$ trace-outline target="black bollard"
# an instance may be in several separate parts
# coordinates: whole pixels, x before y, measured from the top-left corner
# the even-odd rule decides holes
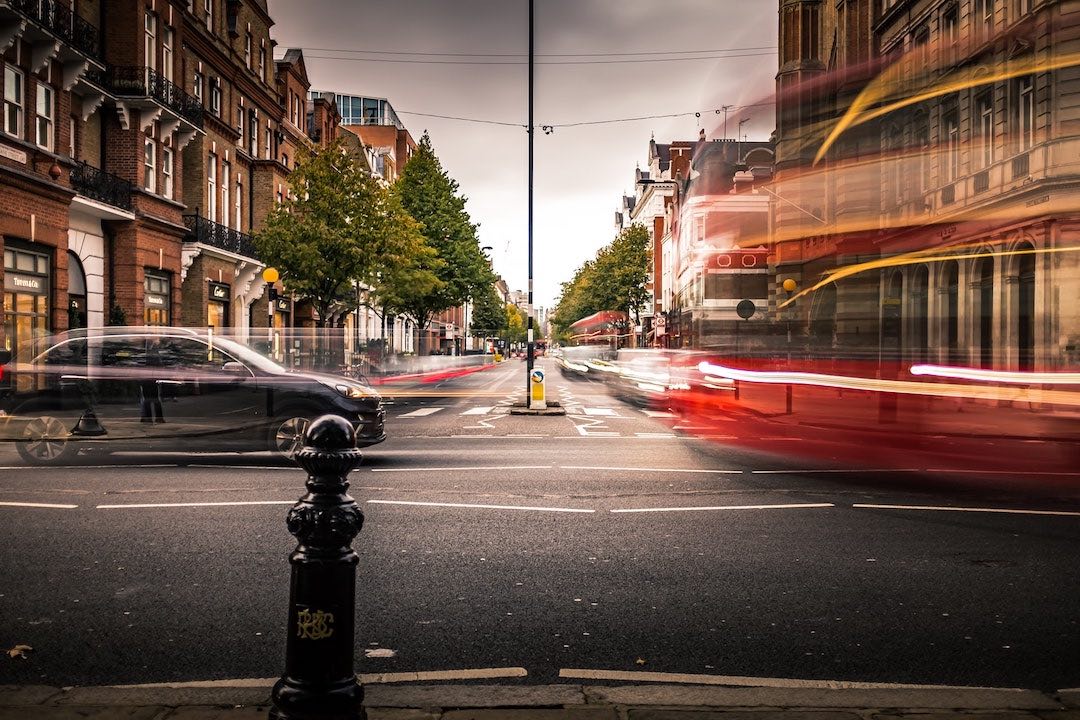
[[[268,716],[273,720],[354,720],[367,717],[362,707],[363,691],[354,672],[354,620],[356,567],[359,559],[350,544],[363,525],[363,514],[348,492],[347,474],[360,463],[361,453],[355,446],[355,433],[350,423],[342,417],[328,414],[312,422],[304,436],[304,446],[294,458],[308,472],[307,493],[287,513],[287,528],[300,542],[290,557],[291,576],[285,671],[272,690],[273,707]]]

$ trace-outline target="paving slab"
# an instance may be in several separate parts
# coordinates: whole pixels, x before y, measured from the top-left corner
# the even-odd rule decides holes
[[[0,685],[0,706],[40,705],[51,697],[58,695],[62,692],[59,687],[29,685],[25,686]]]
[[[0,720],[160,720],[169,710],[169,708],[149,706],[130,706],[122,707],[106,706],[84,707],[70,706],[64,707],[52,706],[24,707],[19,708],[7,707],[0,708]]]
[[[950,709],[985,710],[1060,710],[1063,706],[1040,692],[1025,690],[966,689],[851,689],[835,690],[802,688],[670,686],[635,686],[605,687],[589,686],[584,689],[590,703],[605,702],[621,705],[695,706],[705,708],[743,708],[764,707],[787,708]]]
[[[1061,700],[1062,704],[1069,708],[1080,708],[1080,688],[1076,689],[1070,689],[1060,690],[1056,693],[1057,697]]]
[[[619,716],[615,708],[600,708],[574,707],[558,709],[508,709],[458,710],[444,713],[441,720],[618,720]]]
[[[51,704],[92,706],[97,705],[135,706],[142,705],[152,705],[176,707],[191,706],[265,706],[270,704],[270,688],[228,687],[83,687],[75,687],[50,700]]]
[[[270,706],[246,706],[244,707],[184,707],[171,710],[160,720],[266,720]]]
[[[505,686],[489,685],[471,685],[385,686],[365,686],[365,707],[441,708],[558,707],[585,704],[585,697],[580,687],[572,685]]]

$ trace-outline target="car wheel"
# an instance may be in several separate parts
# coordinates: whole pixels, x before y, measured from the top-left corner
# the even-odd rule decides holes
[[[77,449],[69,439],[70,431],[61,419],[50,416],[40,416],[28,421],[21,434],[21,439],[15,443],[18,453],[28,464],[39,465],[57,464],[73,457],[77,454]]]
[[[269,441],[270,450],[290,460],[303,446],[304,435],[313,418],[313,413],[298,411],[291,413],[286,413],[271,423]]]

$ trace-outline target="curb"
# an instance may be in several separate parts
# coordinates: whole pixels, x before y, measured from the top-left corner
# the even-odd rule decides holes
[[[365,706],[369,708],[429,709],[512,708],[668,708],[760,711],[767,709],[830,710],[973,711],[1058,711],[1080,708],[1080,690],[1061,690],[1054,694],[1024,689],[958,688],[879,689],[810,687],[743,687],[664,684],[599,686],[574,684],[532,685],[481,685],[443,684],[387,685],[365,685]],[[119,707],[268,706],[271,686],[269,680],[252,680],[148,685],[82,687],[0,686],[0,714],[6,708],[20,708],[29,716],[28,708]]]

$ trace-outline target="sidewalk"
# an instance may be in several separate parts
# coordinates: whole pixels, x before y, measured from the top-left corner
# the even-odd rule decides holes
[[[576,685],[371,685],[365,685],[365,702],[369,720],[704,720],[784,717],[802,720],[887,720],[899,718],[926,720],[1080,720],[1080,689],[1045,693],[1031,690],[966,688],[768,687],[739,687],[659,684],[610,686]],[[265,679],[227,684],[214,682],[156,686],[57,688],[41,686],[0,686],[0,720],[58,720],[77,717],[98,720],[250,720],[267,717],[270,687]]]

